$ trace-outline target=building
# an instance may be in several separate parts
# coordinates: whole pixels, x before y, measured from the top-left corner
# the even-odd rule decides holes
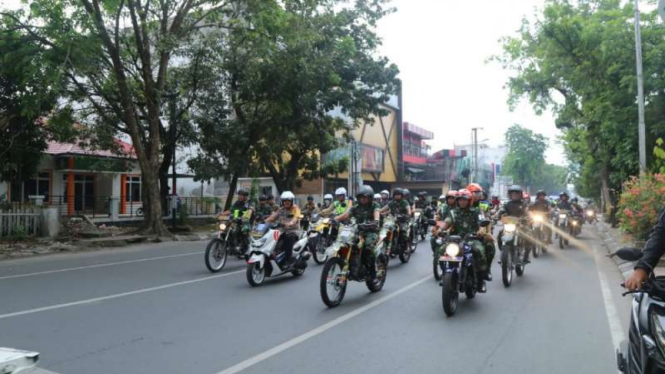
[[[478,159],[477,163],[478,167],[475,178],[475,182],[480,184],[485,190],[489,190],[493,186],[497,176],[502,174],[501,173],[503,162],[508,150],[506,146],[503,145],[495,147],[491,147],[486,144],[481,143],[477,145],[478,149]],[[473,145],[455,145],[455,151],[466,151],[468,155],[473,155]],[[473,173],[474,161],[472,157],[469,158],[469,167],[471,171],[471,179],[473,179]]]

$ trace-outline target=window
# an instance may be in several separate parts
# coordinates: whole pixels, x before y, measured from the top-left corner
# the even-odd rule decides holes
[[[127,202],[138,202],[142,201],[141,198],[141,177],[134,177],[130,176],[126,178],[125,187],[125,198]]]
[[[24,183],[17,182],[15,181],[11,183],[11,193],[12,201],[18,202],[19,201],[28,201],[30,196],[39,195],[44,196],[44,201],[49,202],[50,186],[50,176],[49,172],[40,172],[34,177],[25,181]]]

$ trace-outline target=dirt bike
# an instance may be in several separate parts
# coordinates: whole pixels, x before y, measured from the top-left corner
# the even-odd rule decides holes
[[[376,231],[377,227],[376,223],[367,223],[357,224],[353,222],[351,224],[340,226],[336,242],[327,249],[326,253],[329,258],[323,267],[320,280],[320,292],[323,303],[330,308],[338,306],[343,300],[349,280],[361,282],[365,282],[370,292],[379,292],[385,283],[388,263],[388,256],[383,252],[377,251],[373,263],[367,260],[366,252],[375,248],[364,248],[364,241],[359,233],[366,231]]]
[[[409,216],[403,215],[398,215],[397,217],[389,215],[384,218],[384,223],[380,232],[378,245],[382,245],[386,247],[382,250],[392,258],[398,256],[402,263],[408,263],[412,253],[412,242],[407,239],[405,242],[401,242],[400,239],[402,227],[399,223],[408,223]]]
[[[334,222],[331,218],[321,218],[315,215],[308,232],[309,248],[312,252],[312,256],[316,264],[320,265],[325,263],[327,260],[326,249],[334,242],[331,233]]]
[[[208,243],[205,253],[205,264],[209,271],[215,273],[221,271],[226,264],[228,255],[235,256],[241,259],[247,259],[248,255],[249,241],[246,235],[242,233],[243,225],[247,223],[241,218],[232,218],[226,215],[218,217],[219,226],[219,230],[213,239]]]
[[[526,253],[526,249],[522,238],[518,229],[520,225],[520,218],[516,217],[503,217],[501,220],[503,224],[503,231],[501,237],[502,246],[501,247],[501,256],[502,278],[503,283],[506,288],[512,284],[513,276],[513,270],[518,276],[522,276],[525,270],[525,265],[524,260]]]
[[[533,245],[533,251],[532,251],[534,258],[538,258],[541,252],[546,254],[547,250],[546,237],[547,231],[545,226],[547,222],[547,216],[545,213],[535,212],[531,215],[533,224],[532,227],[532,234],[534,242]]]

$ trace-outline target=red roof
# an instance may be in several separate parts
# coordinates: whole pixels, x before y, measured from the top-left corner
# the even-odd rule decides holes
[[[108,150],[95,150],[87,149],[75,143],[61,143],[53,141],[49,141],[45,153],[53,155],[75,154],[82,155],[86,155],[102,157],[123,157],[123,153],[125,157],[136,158],[133,147],[131,144],[119,140],[116,141],[120,149],[121,155]]]

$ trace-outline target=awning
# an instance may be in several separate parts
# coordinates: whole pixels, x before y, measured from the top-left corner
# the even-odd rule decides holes
[[[408,167],[407,170],[413,173],[421,173],[425,171],[421,169]]]

